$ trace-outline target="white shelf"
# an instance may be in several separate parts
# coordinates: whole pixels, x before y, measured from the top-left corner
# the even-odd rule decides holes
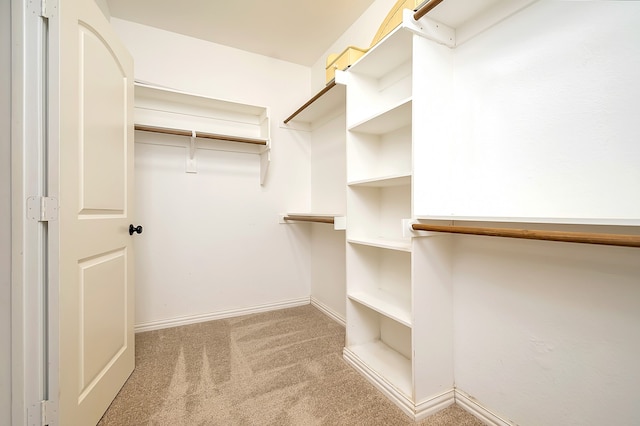
[[[412,54],[412,43],[413,33],[400,26],[399,26],[350,67],[349,72],[370,77],[375,79],[379,79],[393,71],[398,65],[411,60]]]
[[[374,289],[367,291],[356,291],[347,295],[352,300],[368,307],[387,317],[392,319],[408,327],[412,326],[411,315],[411,307],[410,296],[404,295],[400,295],[381,289]]]
[[[351,239],[371,241],[388,240],[395,241],[404,240],[403,220],[411,217],[411,184],[404,185],[376,187],[370,186],[349,186],[347,192],[347,202],[349,207],[347,211],[348,231],[347,238]]]
[[[373,371],[384,379],[408,398],[412,398],[412,370],[411,361],[379,340],[359,345],[351,346],[348,349]]]
[[[257,106],[222,100],[161,87],[140,84],[136,83],[135,88],[135,101],[134,116],[136,124],[166,128],[197,130],[202,132],[269,140],[268,111],[266,107]]]
[[[197,173],[196,149],[205,149],[260,154],[260,185],[264,184],[270,161],[270,129],[268,108],[264,107],[217,99],[167,88],[136,82],[135,91],[134,119],[136,130],[136,142],[157,145],[186,147],[186,173]]]
[[[360,238],[356,237],[354,238],[348,238],[347,242],[354,244],[362,245],[379,248],[407,252],[411,252],[411,239],[395,239],[380,237],[375,238],[365,237]]]
[[[173,89],[149,84],[136,82],[135,85],[135,96],[137,102],[144,100],[150,104],[157,105],[173,105],[176,110],[187,112],[192,111],[200,112],[204,110],[217,110],[237,113],[249,116],[254,116],[258,117],[264,113],[267,108],[214,98]]]
[[[357,187],[357,186],[368,187],[376,187],[380,188],[407,185],[411,185],[411,174],[402,174],[404,175],[390,176],[386,176],[374,178],[364,179],[350,182],[349,181],[347,185]]]
[[[389,108],[359,122],[349,128],[350,131],[357,132],[380,135],[391,132],[395,130],[410,124],[412,117],[412,103],[411,98],[406,98],[390,106]]]

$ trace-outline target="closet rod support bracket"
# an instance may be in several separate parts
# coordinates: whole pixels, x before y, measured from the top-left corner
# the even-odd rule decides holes
[[[197,165],[195,156],[196,146],[196,139],[197,135],[195,130],[192,130],[192,135],[191,135],[187,154],[186,165],[186,173],[197,173]]]

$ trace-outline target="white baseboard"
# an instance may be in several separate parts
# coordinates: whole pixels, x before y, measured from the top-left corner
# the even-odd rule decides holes
[[[450,405],[454,404],[455,400],[454,388],[445,392],[415,404],[412,400],[402,393],[398,391],[395,387],[367,365],[360,360],[360,358],[347,348],[344,348],[343,353],[344,359],[371,383],[394,403],[406,414],[413,420],[418,421],[445,408]]]
[[[489,410],[478,402],[468,394],[456,388],[455,393],[455,400],[456,404],[488,425],[493,426],[513,426],[517,424],[504,419]]]
[[[310,303],[310,298],[301,298],[261,305],[202,314],[178,317],[148,322],[134,325],[134,330],[136,333],[167,328],[221,319],[251,314],[306,305]]]
[[[415,420],[419,421],[455,403],[455,393],[454,388],[441,394],[420,402],[415,405]]]
[[[321,311],[326,315],[343,326],[347,327],[346,326],[346,321],[344,317],[337,313],[332,309],[312,296],[310,299],[310,303],[315,307]]]

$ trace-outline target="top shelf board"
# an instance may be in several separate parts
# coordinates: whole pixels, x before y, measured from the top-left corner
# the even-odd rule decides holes
[[[403,26],[399,26],[384,39],[382,40],[349,68],[348,72],[359,74],[378,79],[387,74],[400,65],[410,60],[412,56],[412,41],[413,33],[406,30]]]
[[[196,115],[210,111],[224,111],[250,117],[256,117],[255,121],[259,122],[262,117],[266,115],[266,108],[262,107],[212,98],[180,91],[172,89],[137,83],[135,85],[135,98],[137,107],[153,109],[158,107],[164,110],[183,111]]]

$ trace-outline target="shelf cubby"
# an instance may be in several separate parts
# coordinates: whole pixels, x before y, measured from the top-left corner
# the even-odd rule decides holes
[[[361,362],[360,368],[364,367],[369,369],[408,398],[412,399],[411,329],[402,324],[379,313],[357,302],[350,300],[347,307],[348,327],[349,331],[345,349],[345,357],[357,357],[356,362]]]
[[[381,239],[386,240],[401,241],[405,240],[403,235],[402,220],[411,217],[411,184],[406,184],[395,186],[349,186],[347,190],[347,201],[349,208],[349,213],[347,217],[347,238],[358,240],[376,240]]]
[[[347,279],[351,283],[347,294],[349,298],[407,326],[411,328],[411,253],[392,249],[350,243],[347,248],[348,262],[350,266]]]
[[[411,159],[411,125],[407,124],[385,133],[377,134],[350,132],[347,153],[349,164],[347,179],[349,183],[363,180],[384,178],[390,176],[409,176],[412,170]]]

